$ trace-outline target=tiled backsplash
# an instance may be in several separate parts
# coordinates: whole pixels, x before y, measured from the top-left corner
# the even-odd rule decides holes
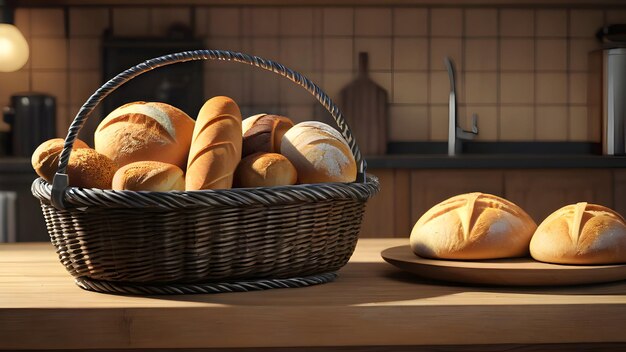
[[[72,7],[68,8],[17,9],[15,20],[31,45],[31,56],[26,68],[14,73],[0,73],[0,103],[5,104],[12,92],[32,90],[54,94],[58,100],[58,129],[64,134],[71,119],[88,96],[102,83],[100,42],[102,33],[108,27],[118,36],[160,36],[174,23],[193,25],[197,36],[205,38],[207,48],[238,50],[275,60],[308,76],[335,99],[342,88],[356,76],[358,52],[369,51],[371,77],[388,91],[390,100],[390,141],[439,141],[447,138],[449,82],[443,61],[447,54],[455,60],[459,72],[458,89],[461,123],[467,124],[472,113],[478,114],[480,132],[478,140],[536,140],[587,141],[587,51],[600,47],[593,35],[605,23],[626,22],[626,9],[543,8],[309,7],[118,7]],[[313,98],[292,83],[273,74],[235,63],[207,62],[205,73],[205,94],[207,98],[219,94],[232,96],[247,111],[282,113],[298,121],[322,117],[321,112]]]

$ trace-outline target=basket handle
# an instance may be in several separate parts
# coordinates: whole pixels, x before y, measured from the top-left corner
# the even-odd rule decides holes
[[[69,128],[60,157],[58,169],[53,179],[51,194],[51,202],[58,209],[65,209],[64,198],[66,189],[70,182],[67,174],[67,167],[71,150],[74,142],[85,121],[100,102],[112,92],[135,77],[156,68],[172,64],[194,60],[216,60],[233,61],[258,67],[281,75],[303,87],[315,97],[328,111],[334,119],[342,134],[348,143],[357,163],[358,170],[357,181],[362,183],[366,182],[365,177],[366,164],[362,157],[353,135],[340,110],[328,96],[314,83],[299,73],[288,68],[276,62],[238,52],[218,50],[196,50],[171,54],[148,60],[124,71],[113,78],[100,87],[85,103],[80,109]]]

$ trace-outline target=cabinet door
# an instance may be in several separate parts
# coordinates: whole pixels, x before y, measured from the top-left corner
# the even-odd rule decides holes
[[[524,209],[538,224],[554,211],[566,205],[581,202],[587,202],[599,204],[609,207],[613,207],[613,182],[611,170],[597,170],[571,169],[569,170],[518,170],[505,172],[505,193],[507,198]]]
[[[472,192],[480,192],[503,196],[504,190],[502,171],[496,170],[471,170],[456,169],[452,170],[420,170],[411,172],[411,226],[430,208],[444,200],[456,195]]]
[[[409,220],[409,171],[398,169],[374,169],[367,172],[378,177],[381,184],[381,190],[378,194],[368,201],[360,234],[360,238],[371,237],[392,237],[397,236],[406,237],[410,227]]]

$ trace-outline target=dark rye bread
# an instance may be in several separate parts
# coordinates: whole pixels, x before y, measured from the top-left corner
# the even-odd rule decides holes
[[[262,114],[249,117],[243,124],[243,142],[242,157],[258,152],[275,153],[280,153],[280,144],[283,136],[294,124],[290,119],[283,116]]]

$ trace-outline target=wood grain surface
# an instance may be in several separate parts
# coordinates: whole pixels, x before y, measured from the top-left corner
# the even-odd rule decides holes
[[[84,291],[75,286],[72,279],[57,260],[51,244],[0,244],[0,349],[81,349],[206,348],[390,346],[411,346],[486,345],[519,346],[529,344],[604,343],[616,348],[626,341],[626,282],[567,287],[525,288],[455,285],[419,279],[384,262],[379,254],[383,249],[406,244],[407,239],[362,239],[348,266],[340,271],[336,282],[307,288],[213,295],[143,297],[108,295]]]

